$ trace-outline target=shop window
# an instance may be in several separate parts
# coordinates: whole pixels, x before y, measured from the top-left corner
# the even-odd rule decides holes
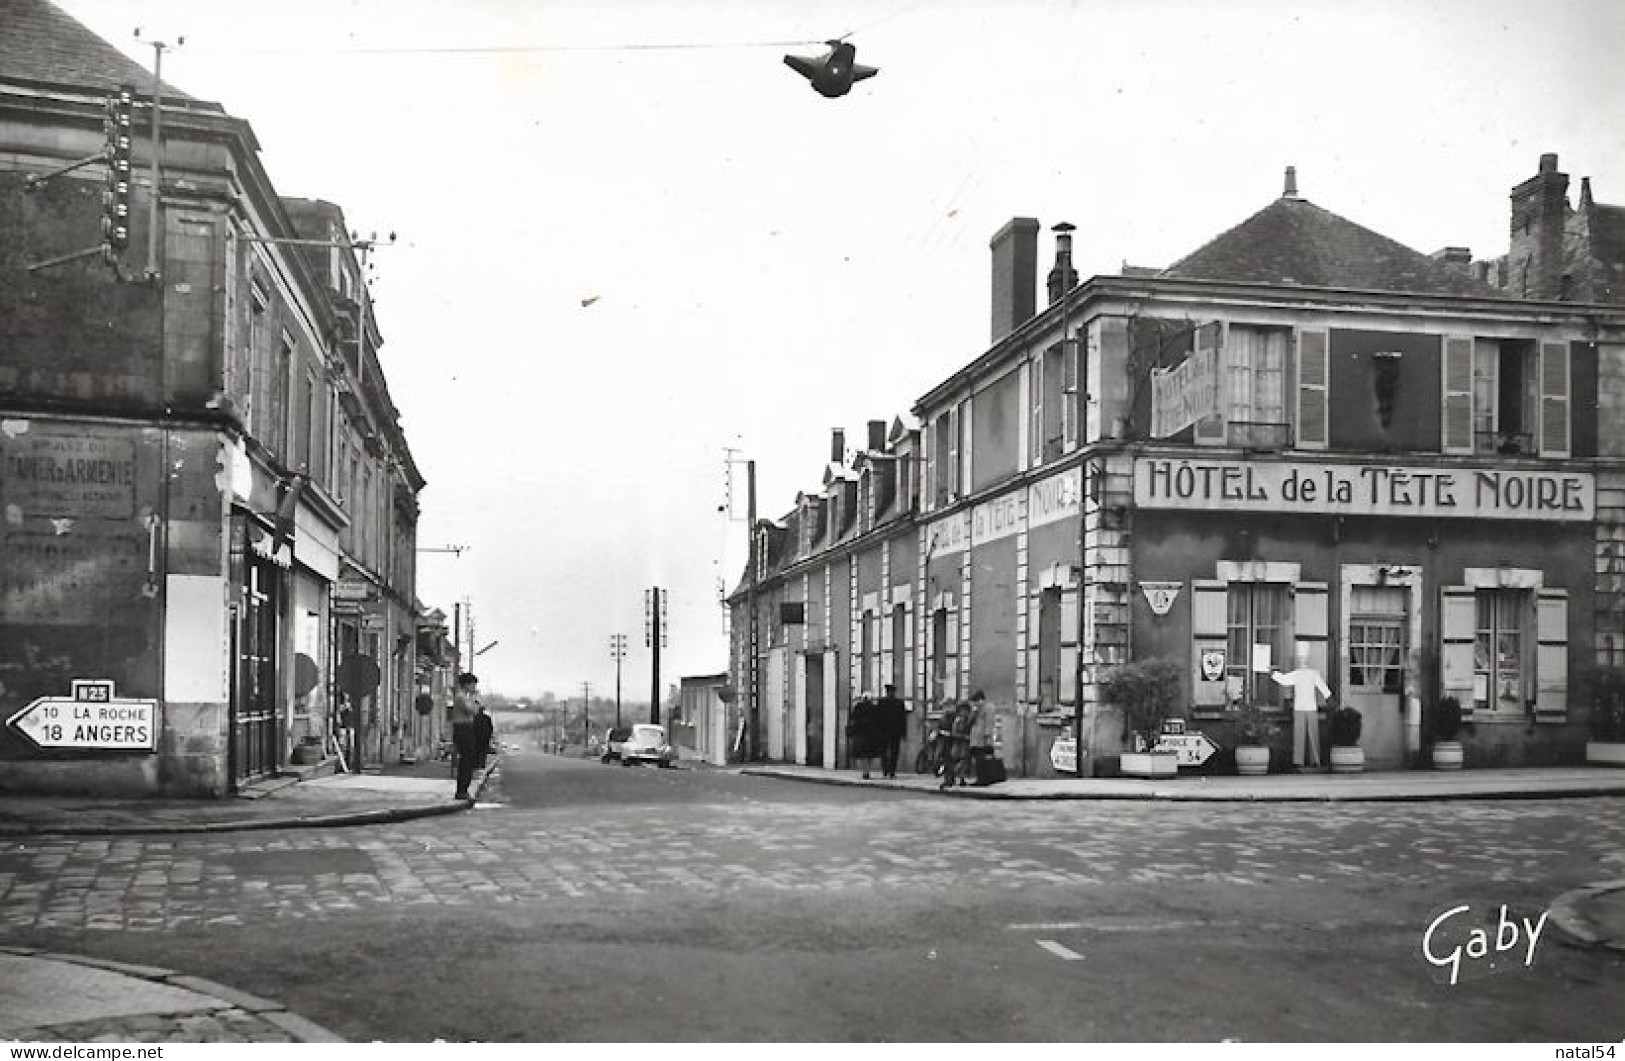
[[[1531,602],[1530,591],[1517,589],[1481,589],[1474,593],[1477,617],[1474,644],[1474,708],[1483,710],[1525,713],[1529,698],[1526,633]]]
[[[1288,586],[1278,583],[1240,582],[1228,584],[1226,597],[1227,621],[1226,679],[1229,691],[1240,695],[1242,701],[1269,706],[1278,706],[1281,701],[1280,687],[1270,679],[1267,672],[1255,672],[1252,665],[1256,646],[1268,647],[1271,666],[1278,668],[1290,662],[1288,638]]]

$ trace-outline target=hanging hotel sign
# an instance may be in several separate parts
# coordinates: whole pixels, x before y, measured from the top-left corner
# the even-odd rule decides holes
[[[1210,348],[1192,354],[1173,369],[1152,371],[1152,438],[1166,438],[1203,419],[1219,414],[1218,349]]]
[[[70,697],[39,697],[10,717],[7,723],[42,749],[60,749],[152,751],[156,748],[157,722],[157,701],[150,699],[128,699],[115,697],[113,681],[107,680],[72,680]]]
[[[1182,587],[1182,582],[1141,581],[1140,586],[1154,615],[1161,617],[1168,614]]]
[[[1592,473],[1501,468],[1438,467],[1209,459],[1139,458],[1134,463],[1134,493],[1136,506],[1149,509],[1173,508],[1282,514],[1305,513],[1356,515],[1591,521],[1595,516],[1595,479]]]

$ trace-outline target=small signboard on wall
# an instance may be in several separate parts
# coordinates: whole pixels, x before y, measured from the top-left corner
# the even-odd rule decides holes
[[[13,715],[7,723],[42,749],[63,749],[141,751],[155,751],[157,730],[157,700],[117,698],[112,680],[72,680],[70,697],[39,697]]]
[[[1159,617],[1167,615],[1178,596],[1182,586],[1182,582],[1141,581],[1140,586],[1154,614]]]

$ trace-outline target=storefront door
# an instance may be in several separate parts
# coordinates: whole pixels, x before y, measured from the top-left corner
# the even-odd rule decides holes
[[[823,766],[824,678],[824,653],[814,653],[805,656],[805,684],[804,693],[805,715],[805,761],[808,766]]]
[[[1404,763],[1404,700],[1409,592],[1403,587],[1355,586],[1347,626],[1348,672],[1344,689],[1345,702],[1362,713],[1362,743],[1367,769],[1399,769]]]

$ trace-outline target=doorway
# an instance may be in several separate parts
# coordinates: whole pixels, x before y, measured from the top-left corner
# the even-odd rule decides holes
[[[1367,769],[1395,769],[1403,766],[1406,716],[1407,661],[1410,655],[1410,592],[1405,586],[1355,585],[1351,587],[1345,634],[1346,660],[1344,702],[1362,713],[1362,744]]]
[[[805,722],[805,763],[810,766],[822,766],[824,762],[823,751],[825,678],[824,669],[824,653],[810,653],[805,656],[805,684],[804,688]]]

